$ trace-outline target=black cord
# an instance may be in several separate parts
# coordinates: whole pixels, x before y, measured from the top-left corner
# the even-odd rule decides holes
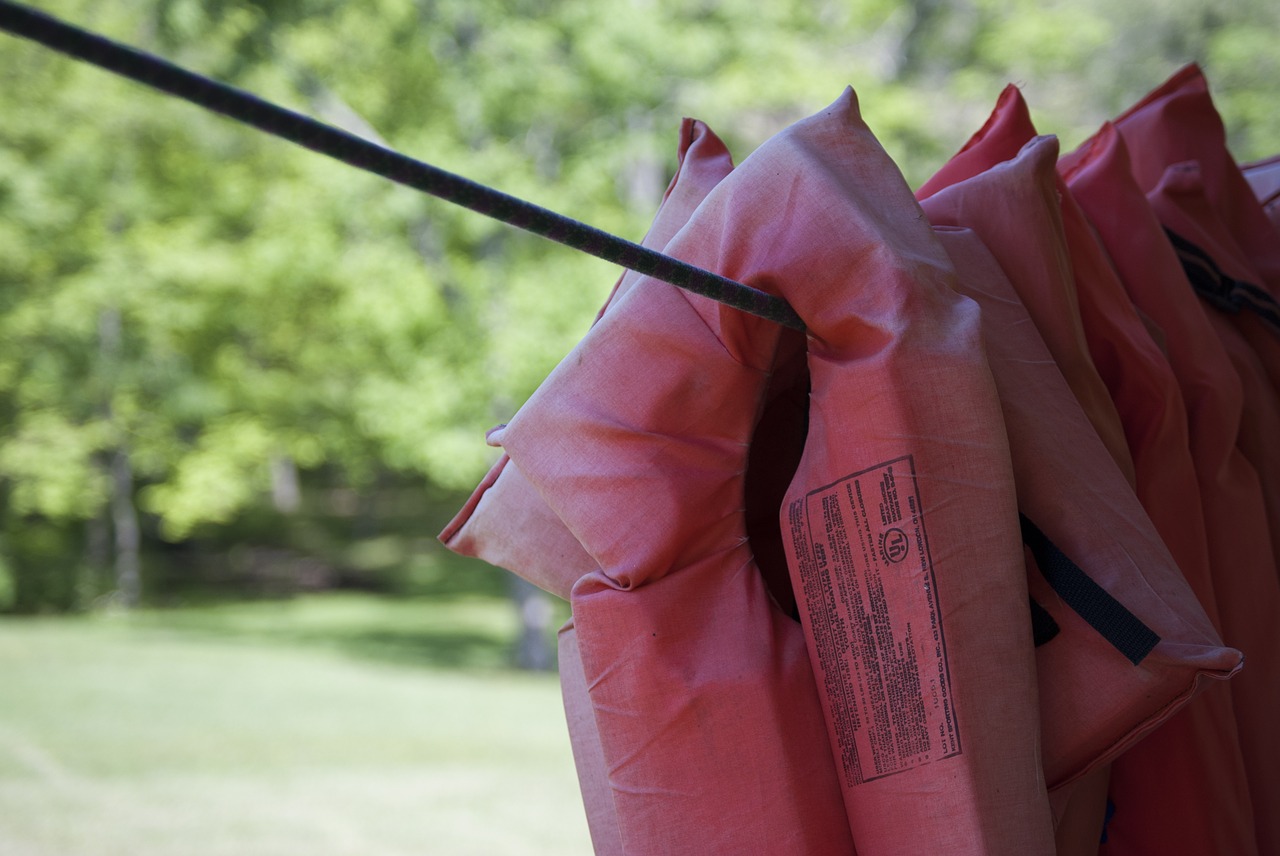
[[[272,103],[244,91],[194,73],[162,59],[73,26],[21,4],[0,0],[0,28],[195,104],[311,150],[608,261],[794,329],[804,330],[803,322],[785,300],[673,258],[371,142]]]

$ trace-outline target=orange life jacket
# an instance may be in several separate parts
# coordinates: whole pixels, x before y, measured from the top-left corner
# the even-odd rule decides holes
[[[1107,124],[1063,173],[1072,193],[1090,219],[1132,301],[1163,331],[1166,350],[1187,410],[1189,449],[1202,503],[1191,503],[1204,515],[1208,562],[1180,561],[1180,566],[1220,633],[1232,640],[1221,619],[1213,581],[1215,573],[1234,573],[1249,554],[1239,555],[1238,508],[1256,507],[1256,486],[1250,493],[1249,468],[1236,446],[1242,403],[1241,384],[1156,217],[1130,173],[1126,148],[1113,127]],[[1116,762],[1113,774],[1113,792],[1118,808],[1108,828],[1107,854],[1257,853],[1254,813],[1230,694],[1215,692],[1203,695]],[[1185,501],[1184,491],[1174,497]]]
[[[1054,170],[1058,144],[1051,138],[1035,138],[1007,162],[999,158],[1017,144],[1016,116],[998,115],[987,127],[996,132],[989,147],[982,137],[971,142],[951,176],[973,175],[956,183],[932,182],[921,191],[935,191],[921,203],[934,224],[970,227],[984,240],[1006,274],[1110,456],[1095,447],[1094,454],[1054,480],[1043,476],[1051,470],[1037,461],[1023,477],[1029,484],[1018,492],[1020,505],[1040,503],[1046,508],[1038,525],[1124,607],[1163,638],[1150,656],[1136,663],[1115,657],[1115,651],[1083,621],[1071,627],[1071,634],[1038,649],[1046,776],[1050,787],[1067,794],[1066,786],[1115,757],[1168,718],[1201,688],[1203,677],[1227,677],[1239,667],[1239,652],[1224,647],[1138,501],[1126,476],[1134,472],[1118,414],[1088,350],[1088,338],[1080,320],[1079,303]],[[1032,570],[1032,596],[1063,609],[1039,571]],[[1025,440],[1011,434],[1012,448]],[[1086,500],[1068,500],[1075,490]],[[1006,92],[1004,104],[1017,101]]]
[[[599,566],[573,585],[574,631],[617,819],[618,838],[625,852],[772,852],[849,853],[853,849],[800,627],[774,604],[750,554],[742,505],[747,454],[783,332],[775,325],[641,278],[614,301],[592,330],[507,426],[495,434],[525,478]],[[752,261],[720,239],[733,217],[703,206],[666,250],[695,263],[750,282]]]
[[[1038,759],[1038,709],[1019,520],[1000,405],[983,350],[977,306],[955,292],[954,271],[896,168],[861,120],[851,90],[829,109],[780,133],[755,153],[710,196],[745,221],[724,238],[754,257],[779,259],[769,279],[807,323],[811,384],[808,439],[781,511],[785,546],[853,833],[860,853],[1024,854],[1053,852],[1051,820]]]

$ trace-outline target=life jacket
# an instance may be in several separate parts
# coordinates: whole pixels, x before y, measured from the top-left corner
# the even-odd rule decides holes
[[[742,511],[747,454],[783,333],[777,326],[651,280],[639,279],[608,311],[505,428],[493,434],[532,486],[598,565],[571,589],[576,637],[625,852],[769,852],[848,853],[853,849],[800,627],[773,602],[751,555]],[[738,211],[708,205],[714,192],[665,251],[736,279],[756,282],[785,257],[754,258],[735,239]]]
[[[1197,66],[1189,64],[1115,120],[1115,126],[1127,145],[1132,171],[1140,187],[1149,194],[1198,291],[1217,304],[1255,352],[1271,391],[1253,388],[1253,369],[1242,369],[1246,411],[1242,426],[1241,447],[1261,478],[1273,542],[1280,540],[1280,453],[1272,433],[1253,415],[1250,408],[1276,411],[1280,387],[1280,233],[1269,220],[1227,148],[1223,124],[1213,104],[1205,78]],[[1181,226],[1168,222],[1163,210],[1182,209]],[[1198,224],[1200,235],[1180,235],[1178,228],[1188,228],[1188,222]],[[1218,247],[1201,246],[1210,233],[1223,237]]]
[[[1058,285],[1035,295],[1041,323],[1055,339],[1052,349],[1098,433],[1104,438],[1113,458],[1134,486],[1138,480],[1128,449],[1132,420],[1123,423],[1109,396],[1112,388],[1134,374],[1129,365],[1119,365],[1126,343],[1117,326],[1127,307],[1120,305],[1115,318],[1109,314],[1116,310],[1114,296],[1096,287],[1099,276],[1107,274],[1106,264],[1100,264],[1077,214],[1063,207],[1064,238],[1041,250],[1057,263],[1046,267]],[[943,168],[916,193],[923,198],[958,182],[975,177],[994,164],[1013,159],[1035,133],[1026,105],[1016,87],[1006,87],[988,121]],[[1053,790],[1059,854],[1088,854],[1098,852],[1110,771],[1103,765],[1082,776]],[[1146,383],[1138,371],[1138,382],[1126,385],[1141,392],[1149,387],[1153,371],[1167,386],[1173,380],[1161,377],[1149,347],[1140,347],[1135,363],[1148,367]],[[1041,276],[1031,255],[1007,254],[1004,260],[1025,283]],[[1093,353],[1103,354],[1111,381],[1105,385],[1093,362]],[[1073,259],[1061,260],[1063,249],[1069,255],[1082,254],[1090,269],[1087,275]],[[1094,326],[1074,323],[1082,306]],[[1051,223],[1027,232],[1049,235],[1056,231]],[[1083,297],[1066,283],[1083,279],[1075,284],[1086,291]],[[1053,205],[1040,205],[1039,215],[1051,214]],[[1166,446],[1177,446],[1176,438],[1170,438]]]
[[[1280,716],[1280,646],[1276,645],[1274,631],[1280,613],[1275,539],[1280,475],[1275,438],[1280,435],[1280,409],[1265,373],[1265,363],[1237,322],[1239,316],[1209,308],[1210,317],[1241,379],[1244,391],[1238,445],[1253,469],[1243,468],[1240,475],[1245,498],[1230,508],[1206,504],[1206,511],[1220,515],[1216,525],[1238,544],[1226,557],[1234,563],[1215,569],[1215,585],[1228,639],[1244,651],[1250,664],[1232,690],[1250,791],[1253,796],[1259,850],[1263,854],[1280,854],[1280,816],[1266,808],[1280,803],[1280,737],[1273,726]],[[1148,200],[1166,230],[1192,235],[1198,246],[1215,252],[1214,262],[1229,275],[1246,270],[1230,240],[1207,208],[1200,173],[1192,163],[1172,166],[1148,196]]]
[[[451,549],[503,566],[568,600],[574,582],[599,567],[505,453],[440,537]],[[770,397],[755,433],[768,442],[752,444],[748,472],[747,524],[762,565],[776,552],[764,575],[773,580],[772,594],[786,613],[794,610],[777,531],[776,510],[803,440],[804,413],[794,416],[795,407],[793,387],[806,388],[805,379],[795,377],[796,357],[803,370],[803,341],[799,334],[780,330],[780,362],[770,380]],[[623,852],[621,832],[601,740],[584,677],[573,620],[559,632],[560,673],[572,745],[595,851],[602,854]],[[683,226],[710,189],[733,168],[727,151],[717,137],[702,123],[686,120],[680,133],[679,166],[644,244],[661,249]],[[620,279],[599,317],[603,317],[642,277],[628,271]],[[633,353],[623,361],[636,365],[648,360],[649,342],[630,340]],[[813,852],[844,852],[844,843],[837,837]],[[661,316],[650,320],[656,328],[665,325]],[[632,842],[631,853],[644,845]],[[757,451],[768,446],[772,454]],[[798,436],[792,421],[801,426]]]
[[[1037,649],[1046,780],[1056,794],[1070,794],[1070,785],[1113,759],[1166,720],[1203,688],[1206,678],[1227,678],[1239,668],[1240,652],[1224,647],[1135,495],[1127,475],[1133,472],[1119,417],[1089,353],[1065,234],[1055,173],[1056,139],[1034,138],[1010,161],[1000,162],[950,186],[925,186],[936,191],[921,203],[933,224],[971,228],[984,241],[1009,279],[1091,425],[1109,454],[1094,454],[1054,478],[1043,478],[1038,460],[1030,473],[1019,473],[1029,484],[1018,492],[1020,505],[1045,508],[1036,523],[1115,603],[1161,640],[1145,656],[1119,657],[1117,647],[1087,621],[1079,619],[1046,580],[1043,556],[1029,563],[1032,597],[1071,619],[1058,639]],[[969,171],[981,169],[982,139],[967,148]],[[1009,146],[1014,138],[1001,135],[993,149]],[[1027,440],[1011,433],[1011,448]],[[1027,389],[1022,396],[1037,396],[1039,390]]]
[[[1187,442],[1196,480],[1195,494],[1204,501],[1188,501],[1187,490],[1165,485],[1172,498],[1204,515],[1207,556],[1200,563],[1183,551],[1178,564],[1224,640],[1235,641],[1222,620],[1213,580],[1216,572],[1234,574],[1256,554],[1256,538],[1243,538],[1234,521],[1251,518],[1233,509],[1256,507],[1257,489],[1250,481],[1250,468],[1235,445],[1243,399],[1240,380],[1194,293],[1171,245],[1130,171],[1124,145],[1112,126],[1105,125],[1063,174],[1072,194],[1090,220],[1132,301],[1163,331],[1165,349],[1185,403],[1188,422]],[[1216,691],[1203,694],[1117,761],[1112,772],[1112,795],[1116,809],[1109,825],[1105,854],[1258,853],[1253,808],[1230,693]],[[1164,535],[1171,548],[1178,542]]]
[[[1273,226],[1280,230],[1280,154],[1269,158],[1242,165],[1241,170],[1244,176]]]
[[[1196,162],[1171,165],[1160,182],[1148,194],[1148,200],[1175,248],[1198,293],[1210,306],[1210,316],[1226,323],[1217,324],[1244,384],[1243,413],[1238,444],[1258,475],[1273,548],[1273,562],[1280,566],[1280,445],[1274,441],[1280,434],[1280,395],[1275,384],[1280,378],[1280,303],[1272,312],[1263,301],[1241,295],[1256,292],[1257,273],[1249,265],[1240,247],[1212,207],[1204,185],[1204,175]]]
[[[723,236],[742,252],[778,260],[769,279],[807,323],[811,385],[808,438],[780,514],[786,552],[858,853],[1036,854],[1053,852],[1051,821],[1039,761],[1033,650],[1016,502],[1000,406],[984,355],[977,305],[955,293],[954,271],[895,166],[863,123],[851,89],[830,108],[778,134],[755,153],[707,199],[742,217],[742,225]]]

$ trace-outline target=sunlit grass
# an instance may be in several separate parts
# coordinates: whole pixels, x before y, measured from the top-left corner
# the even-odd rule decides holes
[[[342,596],[88,618],[0,621],[0,852],[8,856],[121,856],[233,854],[518,854],[590,852],[554,675],[523,675],[504,668],[512,617],[502,600],[463,597],[454,602],[391,602],[370,597]],[[466,669],[443,669],[429,655],[454,653]],[[464,643],[440,641],[463,630]]]

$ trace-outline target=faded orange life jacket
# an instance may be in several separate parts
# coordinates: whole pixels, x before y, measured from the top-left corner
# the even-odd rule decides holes
[[[1013,286],[1110,456],[1096,454],[1058,479],[1040,481],[1036,470],[1020,475],[1030,483],[1018,492],[1021,505],[1039,502],[1062,511],[1037,521],[1055,542],[1127,610],[1163,638],[1152,654],[1136,663],[1115,657],[1116,650],[1082,621],[1069,634],[1038,649],[1046,780],[1056,793],[1070,793],[1069,785],[1118,755],[1165,720],[1201,688],[1203,677],[1227,677],[1239,666],[1239,653],[1224,647],[1134,494],[1128,475],[1134,472],[1118,414],[1091,357],[1078,306],[1087,297],[1077,292],[1054,170],[1058,146],[1052,138],[1034,138],[1010,161],[999,158],[1017,143],[1017,116],[999,114],[987,126],[997,131],[989,147],[981,136],[966,147],[964,161],[949,176],[973,175],[957,183],[933,182],[921,190],[935,192],[921,203],[933,223],[971,228],[984,240]],[[1066,608],[1032,564],[1032,594],[1050,604],[1055,616]],[[1075,490],[1088,500],[1065,502]],[[1026,441],[1011,433],[1011,447]],[[1007,91],[1003,104],[1018,103]],[[1100,502],[1094,494],[1104,484]]]
[[[983,350],[977,305],[956,293],[953,269],[896,168],[862,122],[851,90],[827,110],[784,131],[756,152],[709,197],[743,220],[724,239],[759,259],[777,258],[770,279],[809,328],[810,411],[807,442],[781,512],[785,546],[858,853],[1036,854],[1053,852],[1051,819],[1038,758],[1038,709],[1020,530],[1002,414]]]
[[[572,589],[576,638],[625,852],[852,852],[852,847],[799,625],[775,606],[751,557],[741,505],[748,448],[783,331],[775,326],[645,278],[615,301],[584,340],[495,439],[503,443],[514,464],[599,565]],[[666,250],[739,279],[748,275],[720,256],[723,216],[692,221]]]
[[[1108,124],[1075,155],[1063,175],[1106,248],[1130,297],[1164,332],[1166,350],[1187,407],[1188,441],[1205,519],[1209,565],[1183,564],[1183,571],[1221,633],[1232,640],[1220,617],[1214,573],[1235,573],[1239,564],[1236,509],[1256,504],[1256,486],[1250,494],[1249,468],[1236,446],[1242,403],[1240,380],[1209,321],[1159,223],[1130,172],[1125,144]],[[1116,763],[1114,791],[1119,807],[1109,827],[1107,854],[1224,853],[1257,853],[1254,814],[1230,695],[1216,692],[1204,695]]]

